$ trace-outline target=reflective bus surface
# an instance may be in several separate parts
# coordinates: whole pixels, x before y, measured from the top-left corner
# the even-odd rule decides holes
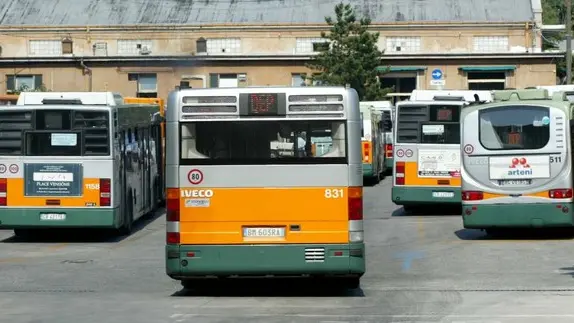
[[[381,131],[384,144],[384,163],[383,172],[387,173],[392,171],[393,165],[393,149],[394,135],[393,130],[395,115],[395,108],[390,101],[362,101],[360,105],[371,105],[375,111],[381,113],[381,119],[382,127]]]
[[[381,134],[381,113],[375,111],[373,106],[360,103],[360,109],[362,124],[361,132],[362,150],[363,176],[366,180],[377,183],[383,174],[384,170],[383,171],[385,157],[384,152],[384,138]]]
[[[463,135],[461,144],[463,157],[462,177],[463,221],[465,228],[475,228],[494,229],[500,227],[524,227],[569,226],[573,225],[572,200],[572,176],[571,141],[571,104],[564,93],[556,93],[553,98],[548,98],[546,90],[508,90],[495,92],[495,103],[465,109],[461,117]]]
[[[460,172],[460,126],[459,121],[461,110],[477,99],[476,103],[491,100],[490,92],[482,91],[414,91],[410,100],[397,103],[395,129],[395,163],[393,173],[392,200],[396,205],[401,205],[408,211],[417,207],[431,204],[460,205],[461,201],[460,189],[461,185]]]
[[[17,105],[0,111],[0,229],[14,229],[17,235],[28,235],[33,229],[50,228],[102,228],[119,229],[120,233],[129,233],[135,220],[156,207],[162,191],[160,177],[163,173],[158,162],[161,157],[159,148],[159,125],[151,125],[150,117],[154,110],[121,105],[121,99],[110,92],[73,93],[69,92],[27,92],[21,94]]]
[[[363,238],[361,138],[358,95],[354,90],[336,87],[263,87],[253,88],[181,89],[169,93],[166,124],[167,202],[166,271],[171,278],[182,281],[184,287],[193,287],[194,278],[226,277],[232,275],[271,276],[333,276],[346,285],[357,286],[365,270],[365,254]],[[313,148],[312,139],[318,144],[318,138],[328,138],[330,150]]]

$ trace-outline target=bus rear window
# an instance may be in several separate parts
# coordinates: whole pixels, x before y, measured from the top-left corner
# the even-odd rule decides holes
[[[110,138],[109,111],[61,109],[32,109],[20,110],[16,108],[0,112],[0,155],[55,156],[110,156]]]
[[[346,124],[341,121],[334,121],[314,120],[312,121],[226,121],[182,123],[180,128],[181,144],[180,148],[181,164],[207,165],[214,164],[246,164],[347,164]]]
[[[480,131],[479,138],[481,145],[488,150],[503,150],[522,149],[533,150],[540,149],[546,146],[550,137],[550,123],[549,108],[538,106],[532,106],[512,105],[482,110],[479,114]]]
[[[414,105],[402,106],[398,108],[397,120],[396,124],[397,128],[397,142],[402,143],[441,144],[460,144],[460,117],[461,105],[455,105],[433,104],[431,105]]]
[[[81,142],[78,139],[81,133],[72,133],[68,132],[64,133],[60,133],[41,131],[30,131],[26,133],[26,156],[81,156],[82,152]]]

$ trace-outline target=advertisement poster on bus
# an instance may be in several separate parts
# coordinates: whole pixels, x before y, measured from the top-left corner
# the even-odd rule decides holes
[[[517,179],[525,179],[550,178],[550,160],[549,156],[502,156],[500,157],[490,157],[489,162],[489,169],[490,179],[494,180]]]
[[[460,177],[461,163],[460,152],[457,148],[456,150],[418,150],[418,177],[443,177],[447,178],[454,177]]]
[[[25,196],[81,196],[82,192],[82,184],[83,180],[81,164],[25,164],[24,175],[26,180],[25,191]]]

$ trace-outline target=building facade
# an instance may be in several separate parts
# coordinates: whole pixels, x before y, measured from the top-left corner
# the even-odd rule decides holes
[[[165,97],[169,91],[179,84],[194,87],[219,87],[285,85],[300,86],[303,82],[302,74],[312,73],[305,65],[325,41],[319,34],[327,29],[324,17],[334,15],[333,8],[340,0],[299,1],[295,0],[241,0],[196,1],[164,0],[126,0],[114,3],[91,0],[44,0],[39,8],[34,0],[5,0],[0,6],[0,93],[13,93],[25,88],[44,88],[55,91],[115,91],[127,96],[150,97]],[[539,0],[475,0],[461,1],[453,7],[452,1],[442,0],[423,2],[415,0],[351,0],[358,14],[371,17],[373,31],[380,33],[378,45],[386,53],[380,67],[383,86],[394,86],[393,97],[405,97],[414,89],[487,89],[520,88],[538,85],[553,85],[556,81],[555,61],[562,53],[542,53],[540,29],[542,13]]]

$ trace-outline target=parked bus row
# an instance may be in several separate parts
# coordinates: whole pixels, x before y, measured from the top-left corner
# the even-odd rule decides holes
[[[508,228],[574,227],[572,160],[572,121],[574,117],[574,88],[566,86],[546,87],[541,86],[533,89],[494,91],[490,92],[462,91],[445,91],[438,93],[431,91],[413,92],[410,100],[398,103],[396,109],[395,136],[392,199],[395,204],[402,205],[408,210],[430,205],[441,206],[462,206],[463,227],[491,231]]]
[[[17,104],[0,110],[0,229],[14,229],[17,235],[27,235],[37,229],[64,228],[110,228],[127,234],[136,219],[156,208],[166,196],[166,269],[169,276],[191,286],[191,278],[222,277],[237,275],[276,275],[331,277],[350,287],[356,287],[365,271],[365,250],[363,232],[361,121],[357,91],[340,87],[269,87],[265,88],[177,89],[168,96],[165,120],[157,117],[161,105],[127,104],[125,98],[113,93],[30,92],[20,94]],[[161,130],[161,121],[165,121],[165,167],[162,167]]]

